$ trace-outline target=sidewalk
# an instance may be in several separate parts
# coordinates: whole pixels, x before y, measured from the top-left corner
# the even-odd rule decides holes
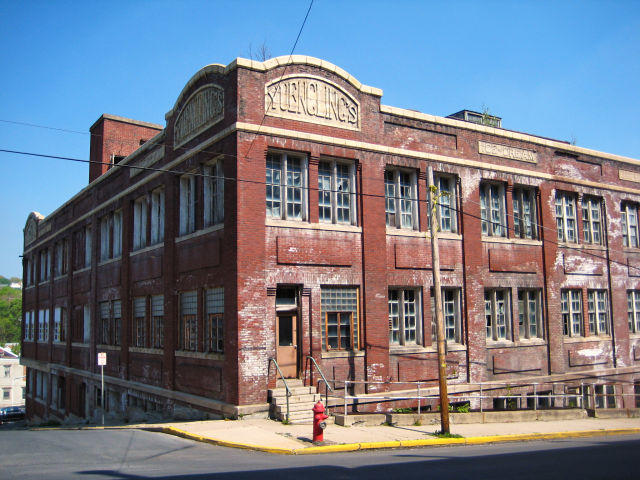
[[[351,451],[366,449],[465,444],[494,443],[499,442],[609,435],[640,434],[640,418],[620,418],[608,419],[586,418],[577,420],[451,425],[451,433],[459,435],[463,438],[441,438],[431,435],[439,429],[439,425],[409,426],[356,426],[345,427],[329,424],[324,432],[324,442],[320,445],[312,444],[312,425],[286,425],[272,420],[260,419],[232,420],[218,420],[170,424],[159,427],[162,432],[222,446],[249,449],[272,453],[287,454],[303,454]]]

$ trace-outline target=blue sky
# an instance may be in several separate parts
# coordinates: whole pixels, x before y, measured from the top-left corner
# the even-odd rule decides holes
[[[315,0],[295,53],[322,58],[340,66],[363,83],[384,90],[383,104],[445,116],[464,108],[488,111],[503,118],[503,128],[574,142],[580,146],[640,159],[640,0],[626,1],[357,1]],[[0,66],[0,148],[86,159],[89,154],[89,127],[103,112],[161,124],[188,79],[203,66],[212,62],[225,64],[265,44],[273,56],[289,55],[310,1],[282,1],[26,1],[0,0]],[[0,275],[21,276],[22,229],[31,210],[47,215],[88,184],[88,165],[0,152],[0,200],[1,204]]]

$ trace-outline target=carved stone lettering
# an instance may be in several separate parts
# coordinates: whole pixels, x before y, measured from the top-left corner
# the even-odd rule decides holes
[[[270,83],[265,86],[265,113],[271,116],[287,118],[308,122],[327,125],[354,130],[360,130],[360,104],[346,92],[336,85],[322,78],[306,75],[293,75]]]
[[[479,153],[509,159],[531,163],[537,163],[537,155],[534,151],[522,149],[505,145],[489,143],[481,141],[479,141]]]
[[[179,146],[197,135],[207,127],[216,123],[224,117],[224,92],[222,88],[216,85],[208,85],[195,92],[189,99],[180,112],[175,123],[174,132],[174,140],[175,146]]]

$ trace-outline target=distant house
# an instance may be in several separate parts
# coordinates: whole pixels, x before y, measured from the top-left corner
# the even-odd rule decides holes
[[[13,353],[7,348],[0,347],[0,407],[19,405],[25,405],[26,367],[20,365],[18,356]]]

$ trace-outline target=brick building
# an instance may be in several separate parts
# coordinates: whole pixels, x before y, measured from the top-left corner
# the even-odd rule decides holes
[[[238,415],[267,410],[267,388],[275,383],[274,357],[286,377],[308,379],[317,375],[307,357],[312,355],[329,381],[365,380],[353,390],[360,393],[407,388],[395,382],[422,381],[424,386],[437,384],[436,352],[432,331],[432,276],[427,203],[429,168],[441,195],[437,206],[449,382],[454,390],[473,390],[477,382],[509,382],[525,396],[534,382],[551,386],[589,383],[596,393],[632,394],[640,379],[640,241],[638,230],[640,167],[639,161],[501,128],[500,119],[465,110],[446,118],[381,105],[381,90],[366,86],[338,67],[315,58],[297,56],[258,62],[239,59],[226,66],[208,65],[195,74],[181,91],[163,127],[104,114],[92,127],[90,184],[46,218],[32,212],[25,225],[23,364],[28,367],[27,404],[29,418],[92,418],[102,398],[97,352],[107,352],[105,376],[107,411],[130,418],[145,411],[176,415],[204,412]],[[631,406],[635,398],[618,396],[617,406]],[[389,404],[373,404],[368,409],[387,409]]]

